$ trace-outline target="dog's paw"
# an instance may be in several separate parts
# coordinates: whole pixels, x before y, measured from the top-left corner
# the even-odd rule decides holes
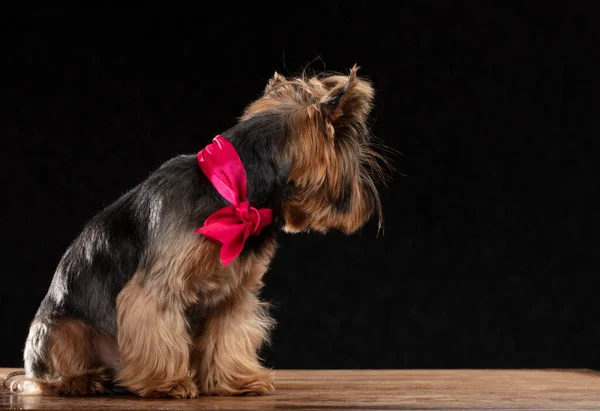
[[[241,395],[264,395],[275,392],[275,389],[273,383],[271,379],[266,379],[263,377],[259,377],[261,378],[252,379],[242,385],[238,389],[238,393]]]
[[[11,382],[5,381],[4,385],[8,390],[11,394],[26,395],[51,395],[52,393],[49,388],[47,383],[41,380],[34,379],[23,376],[11,377]]]
[[[64,396],[76,396],[95,395],[104,394],[106,391],[103,385],[104,379],[102,375],[85,375],[81,376],[64,378],[57,382],[53,383],[53,390],[57,395]]]
[[[205,388],[203,394],[208,395],[228,396],[239,395],[263,395],[271,393],[275,391],[273,383],[273,372],[265,369],[251,374],[238,375],[234,377],[224,378],[217,379],[210,387]]]
[[[237,383],[240,394],[249,395],[263,395],[271,393],[275,391],[273,383],[273,371],[268,369],[262,369],[261,371],[247,376]]]
[[[165,393],[168,396],[174,398],[182,398],[180,399],[189,398],[197,398],[199,394],[198,389],[196,385],[191,379],[187,378],[178,381],[173,384],[169,391]]]

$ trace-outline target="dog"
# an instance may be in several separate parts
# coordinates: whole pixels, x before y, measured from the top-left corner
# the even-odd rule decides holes
[[[77,396],[125,392],[145,397],[193,398],[202,395],[265,394],[274,391],[272,370],[263,367],[258,354],[274,324],[266,304],[259,299],[263,276],[276,250],[276,236],[282,230],[290,233],[336,229],[348,234],[355,232],[376,214],[382,224],[382,208],[377,187],[385,178],[386,157],[381,153],[382,144],[371,134],[368,124],[375,91],[370,81],[358,76],[356,64],[348,74],[303,74],[293,77],[273,74],[259,98],[248,105],[236,124],[195,155],[180,155],[166,162],[145,180],[93,217],[62,256],[48,291],[32,321],[24,350],[25,374],[12,376],[7,384],[11,392],[19,394]]]

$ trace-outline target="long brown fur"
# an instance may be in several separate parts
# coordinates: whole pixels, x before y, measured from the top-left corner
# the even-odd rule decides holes
[[[118,335],[115,339],[80,321],[64,318],[58,322],[53,319],[35,318],[29,337],[37,335],[34,327],[49,327],[51,338],[45,346],[29,340],[27,347],[45,360],[47,371],[43,378],[15,377],[10,384],[12,392],[52,395],[83,395],[103,393],[108,380],[140,396],[168,396],[178,398],[192,398],[202,395],[266,394],[273,391],[272,372],[262,366],[258,354],[274,324],[268,313],[268,306],[259,299],[263,277],[275,252],[276,242],[270,239],[262,249],[241,255],[225,268],[220,260],[218,246],[189,230],[183,230],[178,221],[152,221],[158,235],[150,240],[145,257],[133,276],[121,290],[116,300]],[[354,66],[348,75],[314,75],[288,79],[276,73],[268,83],[262,96],[246,108],[241,121],[266,112],[279,112],[288,132],[285,147],[281,147],[276,166],[290,170],[287,183],[291,189],[280,209],[284,229],[290,232],[310,230],[324,232],[333,228],[350,234],[360,228],[374,212],[382,222],[381,204],[375,184],[384,177],[385,160],[376,150],[367,123],[375,92],[369,82],[357,76],[358,67]],[[197,321],[189,322],[190,312]]]
[[[287,123],[295,135],[286,148],[281,163],[292,164],[290,180],[296,188],[295,195],[284,204],[285,229],[290,232],[297,232],[309,229],[324,232],[333,227],[349,234],[359,229],[374,207],[378,215],[380,228],[383,220],[382,209],[376,187],[376,180],[385,180],[389,166],[383,156],[373,149],[372,135],[365,141],[363,131],[368,128],[367,122],[374,96],[374,90],[369,82],[357,76],[358,68],[355,64],[348,76],[338,75],[293,78],[289,80],[276,72],[270,80],[262,97],[248,106],[242,119],[266,111],[280,110],[287,119]],[[352,214],[340,213],[332,209],[331,202],[344,196],[352,196]],[[368,190],[375,204],[366,204],[360,194]],[[345,181],[346,176],[353,176],[353,181]]]

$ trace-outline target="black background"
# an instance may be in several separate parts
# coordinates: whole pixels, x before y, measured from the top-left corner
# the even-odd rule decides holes
[[[177,154],[197,152],[218,133],[232,126],[246,104],[258,96],[273,71],[292,75],[305,67],[346,72],[356,62],[377,89],[372,131],[401,154],[392,159],[397,170],[389,187],[381,189],[387,226],[379,238],[373,221],[355,236],[306,234],[281,236],[280,248],[266,279],[265,298],[272,301],[278,326],[273,335],[273,347],[263,350],[267,365],[279,368],[365,368],[600,367],[600,301],[598,297],[600,200],[598,95],[599,55],[598,20],[592,1],[494,6],[478,1],[415,1],[387,7],[374,2],[297,3],[265,5],[224,3],[194,7],[156,6],[22,9],[5,15],[7,31],[2,59],[2,199],[1,366],[18,366],[28,325],[46,291],[59,258],[87,219],[139,182],[163,162]]]

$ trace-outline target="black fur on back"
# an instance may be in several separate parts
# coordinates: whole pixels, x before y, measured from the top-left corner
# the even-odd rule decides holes
[[[148,263],[148,246],[154,238],[159,238],[163,220],[176,225],[178,229],[193,235],[211,213],[229,204],[222,198],[199,168],[195,154],[175,157],[164,164],[144,181],[92,218],[64,254],[58,266],[49,290],[38,311],[37,317],[59,317],[64,315],[81,320],[112,335],[116,335],[116,297],[138,268]],[[258,251],[270,239],[274,237],[282,223],[279,216],[288,170],[277,166],[277,147],[285,143],[285,130],[279,114],[264,113],[242,121],[222,134],[234,145],[242,160],[247,175],[248,193],[251,204],[256,207],[271,207],[274,212],[274,223],[262,231],[259,236],[251,237],[247,242],[243,253]]]

